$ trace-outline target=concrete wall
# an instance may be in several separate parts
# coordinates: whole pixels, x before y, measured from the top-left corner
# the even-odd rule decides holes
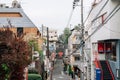
[[[109,21],[102,25],[100,27],[100,24],[102,24],[102,17],[99,17],[104,14],[104,21],[107,21],[110,16],[108,16],[113,14],[111,13],[116,6],[117,6],[118,2],[119,1],[106,0],[102,0],[100,3],[95,6],[94,6],[89,18],[87,24],[86,22],[87,27],[86,25],[86,30],[88,30],[88,36],[92,35],[91,37],[91,41],[93,42],[97,42],[98,40],[113,39],[120,39],[120,34],[119,36],[120,31],[119,27],[120,23],[119,24],[120,18],[119,18],[120,16],[120,10],[111,17]],[[104,6],[104,8],[101,7]],[[89,29],[87,28],[90,27]],[[93,32],[96,31],[95,33]]]
[[[111,13],[118,4],[120,2],[117,0],[102,0],[101,2],[94,6],[93,7],[93,8],[90,14],[86,23],[85,24],[85,31],[88,31],[88,35],[84,37],[88,40],[86,42],[86,46],[88,49],[90,45],[91,51],[91,80],[94,80],[94,66],[93,59],[94,61],[93,49],[94,51],[92,44],[98,42],[98,40],[114,39],[120,39],[120,21],[119,23],[120,19],[120,10],[114,14]],[[119,56],[116,57],[118,57],[117,60],[118,60],[117,63],[110,62],[111,66],[113,67],[112,69],[115,75],[116,75],[116,70],[114,69],[118,68],[118,65],[120,65],[120,60]],[[102,23],[102,17],[99,17],[104,14],[104,20],[103,18],[104,23]],[[117,56],[119,53],[117,50]],[[101,55],[101,57],[103,56],[105,55]],[[116,8],[115,12],[117,10]],[[103,8],[101,7],[104,6]],[[120,5],[119,6],[120,8]]]

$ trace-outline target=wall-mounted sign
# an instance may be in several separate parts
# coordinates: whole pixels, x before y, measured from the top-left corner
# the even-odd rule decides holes
[[[104,53],[104,48],[105,50],[104,46],[104,43],[100,42],[98,44],[98,53]]]

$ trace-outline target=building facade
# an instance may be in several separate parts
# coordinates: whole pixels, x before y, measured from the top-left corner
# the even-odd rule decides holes
[[[58,40],[58,37],[57,30],[49,30],[49,48],[51,52],[56,52],[56,44]]]
[[[87,35],[85,37],[85,47],[84,54],[86,51],[89,57],[90,55],[90,58],[88,58],[89,62],[87,62],[85,59],[85,63],[88,63],[91,65],[91,73],[89,74],[88,71],[83,71],[85,72],[83,73],[87,73],[91,76],[91,80],[102,80],[107,79],[116,80],[120,80],[120,37],[119,33],[120,31],[119,27],[120,23],[119,20],[120,22],[120,1],[118,0],[95,0],[94,5],[93,3],[92,8],[89,16],[88,17],[87,22],[85,24],[85,30],[87,33]],[[87,70],[88,70],[89,67],[87,67]],[[85,57],[87,57],[86,55]]]
[[[8,28],[8,26],[10,30],[11,30],[19,37],[23,35],[24,36],[24,40],[28,42],[32,40],[35,40],[38,44],[38,48],[39,50],[42,49],[41,47],[43,40],[41,38],[41,34],[38,29],[36,25],[35,27],[35,25],[28,17],[24,12],[21,6],[18,2],[17,0],[13,0],[12,5],[10,6],[5,5],[7,4],[0,4],[0,29]],[[39,59],[39,54],[37,56]],[[34,53],[33,56],[35,56]],[[26,69],[25,71],[27,71]]]
[[[47,34],[47,27],[42,25],[42,33],[41,31],[42,35],[42,36],[46,41],[47,43],[47,36],[48,36],[49,42],[49,48],[50,52],[56,52],[56,46],[58,39],[58,37],[57,30],[52,29],[48,28],[48,35]],[[47,44],[46,43],[46,45],[47,45]]]
[[[80,31],[74,28],[75,29],[70,30],[72,31],[72,34],[69,36],[68,41],[68,54],[65,56],[68,56],[70,64],[74,70],[73,69],[74,74],[78,76],[79,78],[80,76],[80,68],[81,70],[80,66],[81,68],[80,55],[81,55],[80,52],[79,47],[81,40],[80,35],[81,37]]]
[[[38,30],[38,29],[34,24],[27,16],[24,12],[19,3],[15,0],[12,2],[12,6],[11,7],[7,6],[4,4],[0,4],[0,26],[1,28],[6,27],[10,27],[11,30],[16,34],[18,35],[16,36],[20,36],[22,34],[27,34],[24,36],[28,36],[24,38],[26,41],[30,39],[30,38],[34,38],[37,37],[38,34],[40,34]]]

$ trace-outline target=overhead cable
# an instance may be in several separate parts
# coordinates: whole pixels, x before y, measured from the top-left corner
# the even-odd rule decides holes
[[[100,10],[97,14],[93,20],[95,20],[104,8],[107,4],[109,0],[107,0]],[[87,17],[84,22],[84,24],[85,24],[90,15],[90,14],[94,8],[92,6],[92,8],[89,13]],[[91,26],[90,25],[87,29],[89,30]]]
[[[91,35],[89,35],[87,39],[85,39],[85,41],[90,38],[97,31],[105,24],[119,11],[120,7],[118,8],[118,6],[120,6],[120,3],[109,14],[106,19],[104,20],[104,24],[102,23],[97,26],[96,30],[94,30],[94,32]],[[118,9],[117,8],[118,8]],[[117,10],[116,10],[117,9]]]
[[[66,27],[68,27],[72,18],[73,13],[74,9],[72,9],[72,10],[69,17]]]
[[[102,23],[98,26],[97,27],[95,31],[84,40],[84,42],[82,41],[81,40],[80,45],[75,49],[77,50],[75,50],[71,53],[67,56],[69,56],[73,54],[79,49],[80,49],[81,46],[83,46],[85,41],[86,41],[97,31],[105,24],[120,10],[120,3],[118,3],[118,5],[111,11],[107,17],[104,22],[104,24]]]

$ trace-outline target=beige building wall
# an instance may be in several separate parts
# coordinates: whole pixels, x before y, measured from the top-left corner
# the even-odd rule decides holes
[[[39,32],[37,27],[36,27],[35,27],[24,26],[20,28],[23,28],[24,39],[25,41],[36,40],[38,44],[39,49],[43,49],[42,48],[43,39],[41,37],[41,33]],[[18,12],[1,12],[0,15],[0,17],[7,17],[5,18],[9,17],[7,18],[14,17],[22,17],[22,15]],[[17,28],[18,28],[20,27],[16,26],[9,29],[12,30],[17,36]],[[3,29],[5,29],[1,26],[0,30]]]
[[[42,50],[42,46],[44,41],[42,38],[39,38],[38,41],[38,47],[41,51]]]

